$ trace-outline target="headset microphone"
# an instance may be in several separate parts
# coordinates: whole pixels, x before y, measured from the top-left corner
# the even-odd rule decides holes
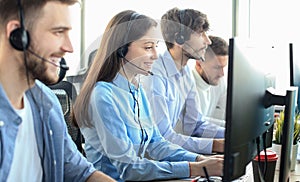
[[[66,64],[66,62],[64,58],[62,56],[60,63],[60,67],[59,78],[57,82],[53,84],[55,84],[58,83],[63,80],[66,74],[66,72],[69,68]]]
[[[135,67],[143,71],[148,73],[149,74],[153,76],[154,75],[153,72],[149,71],[146,70],[140,67],[139,67],[136,65],[132,63],[124,57],[123,58],[124,60]]]
[[[67,66],[65,61],[63,57],[62,60],[61,60],[59,65],[42,57],[35,53],[29,49],[27,49],[28,52],[35,56],[43,61],[47,62],[57,67],[61,67],[59,68],[66,71],[69,70],[69,67]]]
[[[44,61],[53,65],[60,68],[58,76],[59,77],[57,82],[52,84],[46,84],[49,85],[53,85],[58,83],[63,80],[66,74],[66,71],[70,69],[69,68],[66,64],[66,62],[64,58],[62,57],[60,61],[59,65],[44,58],[35,53],[29,49],[27,49],[28,52],[35,56],[43,61]]]
[[[203,63],[205,60],[205,58],[201,56],[200,58]]]

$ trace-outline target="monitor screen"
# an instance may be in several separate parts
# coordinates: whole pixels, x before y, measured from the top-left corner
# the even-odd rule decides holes
[[[267,88],[271,87],[275,88],[275,77],[271,72],[270,64],[274,61],[270,57],[271,46],[267,46],[261,45],[257,46],[251,42],[237,38],[233,38],[229,40],[228,83],[226,113],[225,151],[223,181],[231,181],[245,174],[246,167],[249,163],[257,154],[257,138],[261,138],[264,133],[268,136],[266,140],[267,146],[269,148],[272,144],[272,128],[274,121],[274,106],[266,108],[264,106],[263,101]],[[260,151],[264,148],[260,143]]]

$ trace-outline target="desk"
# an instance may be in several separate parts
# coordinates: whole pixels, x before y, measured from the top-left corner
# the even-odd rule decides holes
[[[252,182],[254,181],[253,176],[252,163],[249,163],[247,167],[246,175],[242,178],[238,180],[234,180],[233,182]],[[290,175],[290,182],[300,182],[300,163],[297,162],[296,164],[295,171],[291,172]],[[175,180],[170,180],[154,181],[157,182],[187,182],[191,180],[189,179],[176,179],[178,180],[173,179]],[[278,182],[279,174],[279,170],[277,170],[275,171],[274,182]]]
[[[300,163],[296,162],[296,164],[295,171],[292,171],[290,174],[290,182],[294,182],[298,181],[299,182],[300,180]],[[279,170],[276,170],[275,173],[274,181],[277,182],[279,177]]]

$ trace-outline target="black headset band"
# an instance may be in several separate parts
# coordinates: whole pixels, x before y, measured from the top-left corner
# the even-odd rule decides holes
[[[185,10],[180,10],[179,14],[180,22],[180,34],[183,35],[184,33],[184,25],[185,27],[184,22],[185,14]]]
[[[129,34],[132,27],[133,21],[137,19],[140,15],[139,13],[135,12],[133,13],[132,13],[129,20],[127,24],[127,29],[126,29],[127,31],[124,37],[123,43],[123,47],[122,45],[117,51],[117,55],[121,58],[124,58],[126,55],[128,51],[128,44]]]
[[[17,50],[21,51],[25,51],[29,46],[30,38],[29,33],[26,31],[24,23],[24,14],[21,2],[21,0],[17,0],[17,5],[19,14],[20,22],[20,27],[12,31],[10,34],[9,40],[11,45]]]
[[[135,12],[133,13],[132,13],[127,25],[127,30],[124,40],[124,41],[125,46],[128,42],[129,34],[134,20],[136,20],[140,15],[139,13]]]
[[[181,45],[184,44],[186,38],[185,37],[184,24],[185,14],[185,10],[179,10],[179,32],[177,32],[177,34],[175,36],[175,41],[176,43]]]

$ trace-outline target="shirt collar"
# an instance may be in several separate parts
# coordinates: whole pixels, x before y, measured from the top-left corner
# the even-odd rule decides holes
[[[181,69],[183,70],[178,70],[176,66],[175,62],[168,50],[166,50],[163,55],[163,56],[162,60],[164,65],[165,65],[165,68],[169,77],[171,77],[175,75],[179,75],[184,74],[188,71],[186,70],[188,66],[186,65]]]
[[[10,103],[8,98],[4,90],[4,89],[0,83],[0,98],[1,102],[0,115],[1,113],[0,117],[0,121],[1,120],[9,116],[10,117],[9,119],[14,121],[18,119],[18,117],[20,116],[16,115],[16,113],[14,109]],[[2,142],[1,140],[0,142]]]
[[[47,96],[48,94],[44,92],[52,92],[49,88],[45,88],[48,87],[40,82],[41,81],[36,80],[34,86],[25,92],[26,95],[29,101],[31,101],[31,103],[35,103],[35,104],[46,112],[50,110],[52,106],[52,100]],[[0,113],[2,109],[5,109],[6,114],[9,115],[15,115],[16,113],[14,109],[11,105],[1,84],[0,85],[0,95],[1,105],[2,103],[4,107],[0,108]],[[16,118],[12,118],[10,119],[14,119]]]
[[[37,79],[34,86],[26,91],[27,98],[32,98],[33,95],[36,98],[43,98],[41,99],[35,99],[35,102],[39,105],[45,106],[45,104],[50,105],[48,104],[53,102],[47,97],[43,97],[43,94],[46,94],[43,91],[43,87],[48,87],[44,85],[39,81]],[[0,99],[2,103],[2,104],[6,105],[12,109],[14,108],[11,105],[1,84],[0,85]],[[31,89],[31,94],[30,92]]]
[[[54,93],[53,92],[49,87],[45,85],[41,82],[38,79],[37,81],[36,79],[35,84],[31,89],[26,91],[27,98],[32,101],[32,102],[37,104],[42,110],[47,111],[48,109],[48,111],[52,108],[53,102],[51,99],[53,99],[52,96],[50,98],[50,93]],[[56,97],[55,94],[54,96]]]
[[[113,81],[111,82],[115,85],[120,88],[129,92],[130,90],[133,91],[133,92],[137,90],[135,86],[132,83],[128,82],[128,81],[124,76],[119,73],[117,73],[117,74]],[[139,89],[140,87],[140,82],[139,84]],[[130,87],[130,88],[129,90],[128,84]]]

